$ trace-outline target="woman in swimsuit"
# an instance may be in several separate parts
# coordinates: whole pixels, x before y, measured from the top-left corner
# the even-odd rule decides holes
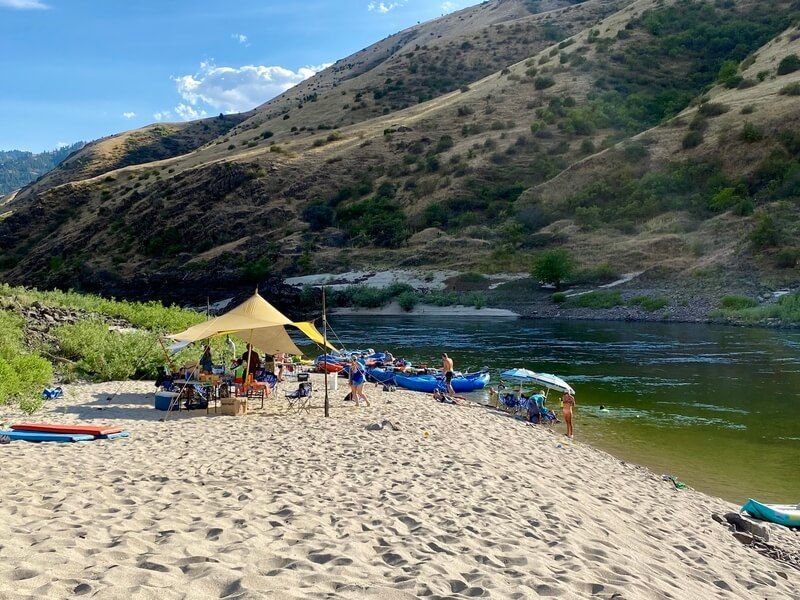
[[[349,372],[350,376],[351,398],[356,404],[356,406],[360,406],[360,400],[363,400],[366,406],[370,406],[370,403],[363,391],[365,376],[359,364],[355,358],[351,359]]]
[[[573,410],[576,404],[574,396],[568,392],[563,395],[561,402],[562,404],[562,412],[567,428],[567,435],[571,440],[573,435]]]

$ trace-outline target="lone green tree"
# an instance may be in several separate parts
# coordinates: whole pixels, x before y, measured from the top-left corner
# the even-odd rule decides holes
[[[574,262],[570,254],[565,250],[559,249],[544,252],[538,256],[534,264],[533,271],[533,276],[542,282],[555,285],[556,290],[560,290],[564,281],[567,280],[574,270]]]

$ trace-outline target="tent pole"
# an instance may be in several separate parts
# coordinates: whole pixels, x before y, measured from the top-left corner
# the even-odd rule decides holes
[[[323,351],[326,355],[328,351],[327,340],[327,325],[326,302],[326,293],[325,286],[322,286],[322,309],[323,331],[323,338],[324,346]],[[328,374],[326,369],[324,375],[324,415],[326,418],[330,416],[329,404],[328,381]]]

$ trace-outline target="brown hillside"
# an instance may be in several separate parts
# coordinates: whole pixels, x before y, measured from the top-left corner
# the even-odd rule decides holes
[[[773,255],[783,250],[793,230],[782,225],[767,245],[754,248],[747,233],[767,216],[781,224],[794,212],[792,174],[800,149],[793,146],[800,107],[788,90],[800,74],[777,75],[778,62],[799,49],[793,1],[727,3],[637,1],[632,3],[590,2],[533,15],[523,2],[490,2],[401,33],[355,56],[346,74],[340,64],[261,108],[231,132],[190,154],[121,169],[66,184],[29,190],[0,225],[7,280],[100,287],[110,279],[131,279],[179,268],[182,277],[202,277],[209,271],[232,281],[255,278],[268,271],[292,272],[383,265],[430,265],[490,270],[527,268],[532,255],[548,246],[567,245],[585,264],[610,263],[615,270],[658,270],[665,275],[734,268],[748,277],[793,278],[793,270],[776,270]],[[472,66],[483,56],[505,61],[485,76],[432,88],[424,78],[449,76],[441,66],[457,64],[458,54]],[[376,84],[403,71],[403,87],[375,96]],[[392,107],[418,88],[431,89],[432,99]],[[725,61],[732,62],[734,72],[723,84],[713,85]],[[703,129],[699,144],[683,148],[690,127]],[[717,104],[727,109],[695,123],[696,111],[712,111]],[[555,41],[546,39],[553,27],[575,33]],[[367,107],[344,109],[361,92]],[[423,47],[411,34],[439,40]],[[393,47],[384,60],[366,60]]]

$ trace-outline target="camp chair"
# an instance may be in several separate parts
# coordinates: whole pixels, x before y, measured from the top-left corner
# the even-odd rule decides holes
[[[265,408],[264,407],[265,398],[273,392],[277,384],[277,377],[273,374],[265,372],[259,375],[256,379],[256,385],[249,388],[247,394],[248,399],[261,398],[261,409]]]
[[[299,384],[298,389],[294,392],[287,392],[285,396],[289,403],[290,408],[296,409],[297,411],[304,410],[310,413],[310,402],[313,391],[313,388],[311,382],[303,382]]]

